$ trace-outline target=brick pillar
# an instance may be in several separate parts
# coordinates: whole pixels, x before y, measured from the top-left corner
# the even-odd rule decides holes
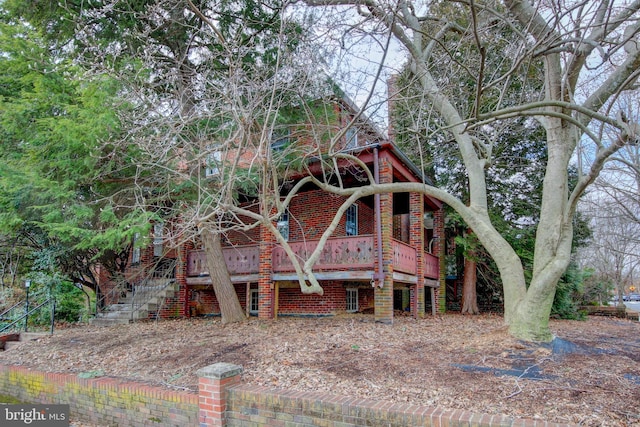
[[[382,250],[383,268],[385,276],[382,288],[376,287],[374,293],[375,298],[374,309],[374,317],[376,322],[386,323],[390,324],[393,323],[393,247],[392,243],[393,233],[393,194],[380,194],[381,212],[382,242],[382,248],[377,248],[377,250]],[[381,155],[380,160],[380,183],[391,183],[393,178],[393,167],[391,161],[385,158]],[[377,256],[376,258],[376,267],[377,265]]]
[[[424,315],[424,249],[425,246],[424,241],[424,195],[417,193],[410,193],[410,206],[409,243],[416,251],[416,262],[417,266],[416,271],[417,282],[415,290],[412,294],[411,309],[412,314],[416,317],[420,317]]]
[[[395,139],[396,133],[395,125],[397,121],[397,117],[394,117],[396,102],[398,95],[398,86],[397,81],[399,76],[395,74],[389,77],[387,81],[387,85],[388,103],[387,107],[388,113],[388,135],[390,142],[395,143]]]
[[[439,287],[436,291],[436,298],[438,307],[438,311],[444,313],[446,310],[446,280],[445,245],[444,211],[444,205],[441,208],[433,212],[434,216],[434,238],[437,238],[434,242],[433,253],[439,257]]]
[[[189,307],[188,288],[186,280],[187,278],[187,262],[189,249],[193,246],[191,242],[186,242],[178,247],[177,253],[176,280],[179,285],[179,294],[178,301],[179,299],[180,315],[183,317],[189,317]]]
[[[260,225],[260,240],[258,292],[259,292],[259,304],[258,317],[261,319],[272,319],[274,316],[274,304],[275,294],[274,285],[272,281],[272,256],[275,236],[263,225]]]
[[[227,363],[217,363],[201,369],[196,372],[199,378],[198,392],[199,398],[199,427],[226,427],[227,388],[240,382],[240,378],[242,373],[242,367],[240,366]]]

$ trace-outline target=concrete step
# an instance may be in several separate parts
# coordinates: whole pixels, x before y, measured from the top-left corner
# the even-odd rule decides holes
[[[158,310],[164,303],[166,298],[170,298],[175,296],[179,288],[179,284],[174,282],[166,286],[166,279],[157,279],[147,286],[137,286],[135,295],[131,292],[126,292],[126,297],[122,297],[117,304],[111,304],[102,312],[97,315],[91,322],[94,325],[109,325],[130,323],[131,320],[147,319],[150,313]],[[132,317],[132,307],[136,308]]]
[[[8,351],[20,347],[24,342],[34,340],[50,335],[49,333],[35,332],[20,332],[18,341],[9,340],[4,343],[4,351]]]
[[[23,343],[24,342],[16,341],[6,341],[4,345],[4,351],[10,351],[20,347]]]
[[[130,319],[112,318],[96,317],[90,320],[91,325],[96,326],[107,326],[122,325],[131,323]]]

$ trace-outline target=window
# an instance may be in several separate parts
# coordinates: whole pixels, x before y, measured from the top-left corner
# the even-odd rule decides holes
[[[140,237],[140,233],[135,233],[133,241],[132,259],[131,260],[132,265],[136,265],[140,263],[141,259],[141,250],[139,246],[138,248],[138,244]]]
[[[356,288],[348,288],[350,289],[346,289],[346,311],[349,312],[357,312],[358,310],[358,289]]]
[[[358,207],[355,203],[347,209],[346,214],[346,236],[354,236],[358,235]]]
[[[280,233],[286,242],[287,241],[289,240],[289,212],[287,208],[281,215],[278,221],[277,222],[277,228]]]
[[[272,151],[276,151],[275,152],[284,150],[290,141],[290,130],[286,127],[280,127],[273,130],[271,138],[271,145]]]
[[[249,293],[250,298],[249,305],[249,313],[255,315],[257,315],[259,310],[259,293],[258,289],[250,289],[250,295]]]
[[[346,131],[345,138],[346,136],[346,141],[345,148],[348,149],[354,148],[358,146],[358,129],[355,127],[351,127]]]
[[[154,252],[154,256],[159,257],[163,255],[163,230],[164,226],[163,223],[154,223],[154,238],[153,242]]]
[[[216,176],[220,174],[220,169],[222,158],[222,151],[215,151],[208,154],[206,160],[205,172],[205,176],[208,177]]]

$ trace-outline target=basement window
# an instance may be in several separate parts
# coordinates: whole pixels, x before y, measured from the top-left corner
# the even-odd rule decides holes
[[[259,290],[257,289],[251,289],[250,292],[249,313],[252,315],[258,315],[259,307]]]
[[[358,289],[356,288],[350,288],[346,289],[346,311],[349,312],[357,312],[358,310]]]

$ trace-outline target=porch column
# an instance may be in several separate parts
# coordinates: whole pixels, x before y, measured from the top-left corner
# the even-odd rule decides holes
[[[424,196],[418,193],[410,193],[410,209],[409,242],[412,248],[416,249],[416,271],[417,281],[416,286],[411,303],[411,311],[415,318],[424,316],[424,258],[424,226],[423,222],[424,212]]]
[[[445,238],[444,215],[444,205],[440,207],[440,209],[434,212],[434,237],[435,239],[433,249],[434,254],[439,257],[439,286],[435,291],[434,300],[437,300],[437,306],[438,312],[444,313],[446,310],[446,276],[445,253]]]
[[[190,317],[189,308],[188,287],[186,282],[187,276],[187,266],[188,252],[194,245],[190,242],[186,242],[179,246],[177,252],[177,260],[175,276],[179,286],[179,298],[180,312],[182,317]]]
[[[374,294],[375,299],[374,308],[374,317],[376,322],[386,323],[390,324],[393,323],[393,247],[392,243],[393,233],[393,195],[390,193],[380,195],[381,223],[382,237],[381,248],[375,248],[382,251],[382,269],[384,273],[384,279],[382,283],[382,288],[376,286]],[[380,183],[391,183],[393,179],[393,166],[390,160],[381,155],[379,160],[380,174]],[[378,261],[376,258],[376,269]]]
[[[259,304],[258,317],[261,319],[270,319],[274,318],[274,285],[272,281],[272,255],[275,238],[268,228],[261,224],[260,229],[259,275],[258,284]]]

